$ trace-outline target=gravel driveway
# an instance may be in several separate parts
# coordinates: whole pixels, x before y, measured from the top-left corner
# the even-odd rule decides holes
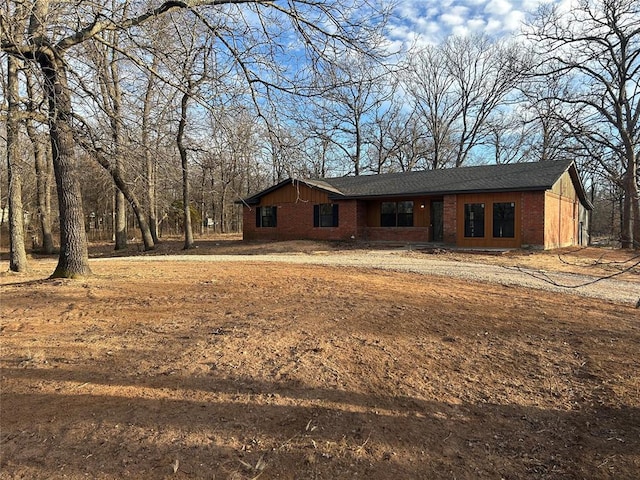
[[[123,257],[118,260],[124,260],[148,262],[159,261],[212,262],[271,262],[372,268],[458,278],[481,282],[490,282],[504,285],[521,286],[549,291],[573,294],[603,299],[618,303],[636,305],[640,300],[640,283],[618,280],[614,278],[600,280],[596,277],[562,272],[544,272],[519,268],[441,259],[433,256],[416,257],[401,251],[376,251],[328,253],[322,252],[311,254],[299,253],[291,254],[239,255],[179,255],[132,257]],[[91,261],[108,261],[111,259],[95,259]]]

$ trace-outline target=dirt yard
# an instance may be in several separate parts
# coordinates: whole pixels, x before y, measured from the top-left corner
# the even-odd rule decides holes
[[[338,247],[312,243],[245,245],[234,239],[216,239],[189,253],[247,254],[246,262],[145,261],[133,246],[129,251],[141,257],[92,261],[94,276],[81,281],[45,280],[55,267],[54,258],[32,258],[30,274],[0,274],[1,479],[256,479],[637,479],[640,471],[640,313],[633,305],[522,287],[360,267],[344,267],[255,261],[251,254],[296,252],[342,255]],[[450,259],[603,275],[617,272],[628,259],[620,252],[589,249],[558,254],[521,252],[502,256],[441,253]],[[153,255],[180,253],[179,244],[166,242]],[[112,256],[108,246],[95,246],[93,257]],[[638,268],[623,275],[627,281],[638,281]]]

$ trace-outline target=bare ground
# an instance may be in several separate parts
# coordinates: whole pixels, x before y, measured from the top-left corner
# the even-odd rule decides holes
[[[636,479],[640,470],[640,312],[632,304],[517,286],[359,266],[348,267],[260,261],[250,255],[243,261],[134,261],[118,258],[90,263],[95,275],[83,281],[45,280],[56,264],[51,258],[32,259],[31,273],[0,275],[1,456],[0,478],[79,478],[314,479],[355,478]],[[588,249],[548,253],[517,252],[498,256],[436,251],[438,259],[598,276],[617,273],[635,257],[622,252]],[[354,255],[353,248],[306,242],[247,246],[232,238],[200,242],[201,248],[185,253],[252,254],[264,253],[330,257]],[[169,241],[153,255],[182,253]],[[397,254],[419,262],[428,252],[414,251]],[[619,278],[636,285],[638,272],[632,269]],[[95,246],[93,257],[105,257],[109,247]]]

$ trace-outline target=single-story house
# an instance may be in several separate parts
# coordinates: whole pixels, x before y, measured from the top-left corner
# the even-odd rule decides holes
[[[432,242],[461,247],[496,248],[513,248],[528,247],[550,249],[588,243],[588,211],[592,209],[573,161],[547,161],[543,162],[476,166],[447,169],[333,178],[305,179],[288,179],[238,202],[243,204],[243,239],[248,240],[290,240],[294,239],[384,241],[415,243]]]

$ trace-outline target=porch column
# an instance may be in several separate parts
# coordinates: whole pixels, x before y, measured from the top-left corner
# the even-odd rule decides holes
[[[448,244],[457,244],[457,195],[445,195],[443,199],[443,241]]]

